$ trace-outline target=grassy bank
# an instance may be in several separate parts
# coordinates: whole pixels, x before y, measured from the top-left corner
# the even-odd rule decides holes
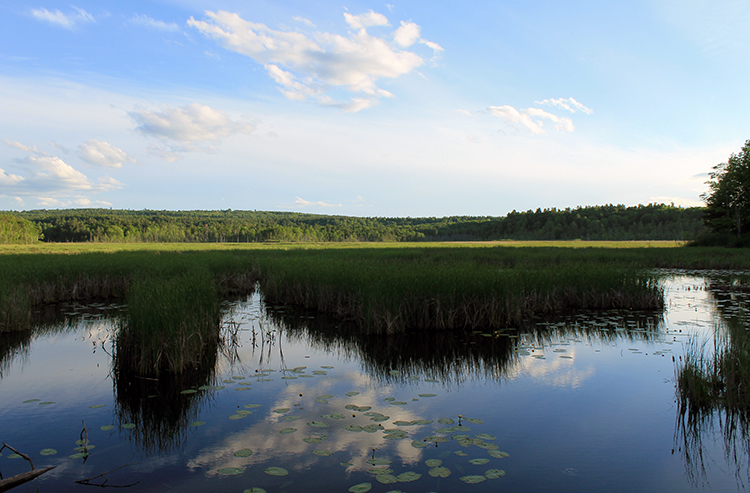
[[[573,242],[509,242],[453,244],[250,244],[54,244],[0,247],[0,331],[28,327],[33,307],[47,303],[98,298],[127,298],[155,279],[167,280],[202,271],[218,297],[250,292],[259,279],[263,295],[272,303],[294,304],[332,314],[373,332],[389,332],[407,329],[452,329],[466,327],[497,327],[517,324],[534,314],[558,312],[578,308],[654,308],[660,306],[661,294],[648,268],[677,268],[750,269],[750,255],[742,250],[679,247],[673,242]]]

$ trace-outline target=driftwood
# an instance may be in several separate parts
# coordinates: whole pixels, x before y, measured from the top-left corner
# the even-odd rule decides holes
[[[27,472],[18,474],[6,479],[0,479],[0,492],[4,492],[32,480],[54,468],[57,466],[53,466],[41,469],[35,469],[32,458],[20,452],[4,442],[0,450],[7,448],[19,455],[23,458],[28,461],[31,466],[32,470]]]

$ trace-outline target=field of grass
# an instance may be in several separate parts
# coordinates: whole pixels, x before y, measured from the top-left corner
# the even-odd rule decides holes
[[[750,253],[739,249],[681,247],[672,242],[570,242],[415,243],[255,244],[131,244],[48,244],[0,246],[0,333],[31,328],[37,308],[52,303],[110,298],[127,302],[117,349],[122,367],[145,375],[166,371],[179,372],[203,358],[200,349],[208,342],[215,347],[219,336],[217,299],[259,291],[268,303],[293,305],[333,315],[365,333],[389,333],[419,330],[453,330],[516,327],[535,316],[579,309],[659,309],[664,301],[655,268],[724,269],[750,269]]]
[[[331,314],[354,323],[366,331],[389,332],[413,329],[451,329],[471,327],[502,327],[519,324],[532,315],[584,308],[656,308],[661,306],[661,295],[651,268],[726,269],[750,269],[750,253],[740,249],[680,247],[673,242],[593,242],[573,241],[567,242],[264,244],[152,244],[48,244],[0,246],[0,331],[28,327],[33,307],[44,303],[101,298],[126,298],[150,279],[167,280],[198,271],[205,272],[217,296],[248,293],[259,283],[262,295],[273,304],[293,304]]]

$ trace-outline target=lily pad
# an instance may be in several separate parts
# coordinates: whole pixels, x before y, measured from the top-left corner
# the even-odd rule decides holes
[[[415,440],[410,444],[415,448],[424,448],[428,446],[428,443],[425,441]]]
[[[446,478],[450,476],[451,472],[448,468],[444,467],[432,467],[428,472],[429,475],[433,477]]]
[[[479,483],[484,481],[488,478],[487,477],[483,475],[468,475],[460,478],[460,480],[468,484],[474,484]]]
[[[355,396],[360,394],[360,392],[355,391],[351,391],[349,392],[348,392],[344,395],[351,397],[351,396]]]
[[[249,408],[248,409],[260,407],[262,406],[259,404],[247,404],[242,406],[245,408]]]
[[[463,421],[465,421],[472,424],[482,424],[484,423],[482,419],[476,418],[468,418]]]
[[[318,444],[322,443],[323,440],[321,438],[317,437],[308,437],[303,439],[304,442],[312,444]]]
[[[89,408],[93,409],[106,407],[106,405],[104,404],[98,404],[96,405],[90,405]]]
[[[434,397],[438,394],[427,393],[423,393],[425,394],[418,394],[419,397],[427,398],[432,397]]]
[[[40,399],[29,399],[22,402],[25,403],[39,402],[42,400]]]
[[[123,428],[128,429],[133,429],[137,426],[133,423],[126,423],[122,425]]]
[[[496,479],[501,477],[505,475],[506,474],[504,470],[496,469],[491,469],[485,472],[485,476],[489,479]]]
[[[319,421],[311,421],[313,422],[308,422],[307,425],[314,427],[321,428],[325,428],[330,426],[327,423]]]
[[[104,425],[99,428],[103,431],[108,431],[114,429],[114,425],[110,425],[112,424],[108,425]]]
[[[469,462],[474,465],[481,465],[485,464],[489,462],[489,459],[483,458],[474,458],[476,459],[471,459]]]
[[[394,471],[386,466],[379,466],[377,467],[369,468],[368,473],[376,475],[383,474],[392,474],[393,472]]]
[[[426,465],[431,468],[434,468],[442,465],[442,460],[438,459],[429,459],[425,461]]]
[[[418,480],[422,475],[418,473],[412,472],[414,471],[408,471],[410,472],[406,472],[399,474],[396,479],[400,482],[410,482]]]
[[[363,430],[362,426],[354,424],[350,425],[348,425],[344,427],[346,430],[354,432],[362,432]]]
[[[388,397],[383,399],[384,402],[390,402],[395,401],[395,398],[393,397]]]
[[[392,401],[388,403],[392,405],[405,405],[408,404],[404,401]]]
[[[280,414],[286,413],[286,412],[290,411],[290,408],[278,408],[271,411]]]
[[[195,389],[187,389],[180,392],[182,394],[192,394],[197,393],[197,390]]]
[[[375,478],[377,481],[383,484],[393,484],[397,482],[398,482],[398,478],[395,476],[391,474],[378,474]]]
[[[83,452],[78,452],[80,453],[73,454],[68,457],[75,459],[80,458],[84,458],[88,456],[90,454]]]
[[[274,476],[285,476],[289,474],[289,473],[286,469],[279,467],[269,467],[265,469],[264,470],[265,473]]]
[[[368,491],[372,488],[372,484],[368,482],[367,483],[363,483],[357,484],[349,488],[348,491],[352,493],[363,493]]]
[[[284,428],[279,431],[280,434],[290,434],[295,432],[298,430],[295,428]]]
[[[196,427],[201,426],[207,423],[204,421],[195,421],[190,424],[190,427]]]
[[[455,421],[453,419],[445,417],[438,419],[438,423],[442,424],[446,424],[450,425],[455,423]]]
[[[298,420],[303,418],[300,416],[285,416],[281,418],[281,420],[286,421],[293,421]]]
[[[248,448],[244,448],[233,453],[235,454],[232,454],[236,457],[247,457],[252,456],[253,452],[252,450]]]
[[[228,417],[231,420],[236,420],[244,418],[248,415],[246,414],[234,414]]]
[[[482,440],[496,440],[496,437],[493,435],[485,433],[481,433],[476,435],[476,438],[478,438]]]
[[[49,448],[45,448],[40,451],[40,454],[44,456],[54,455],[58,453],[57,452],[55,449]]]
[[[335,367],[333,366],[325,365],[321,365],[321,368],[326,369],[332,369]]]
[[[245,493],[266,493],[268,492],[264,489],[259,487],[255,487],[247,489],[246,489],[242,492]]]
[[[51,405],[56,403],[53,401],[46,401],[44,402],[39,402],[38,406],[39,405]]]
[[[237,475],[242,473],[246,470],[243,468],[234,467],[230,467],[228,468],[223,468],[216,471],[220,474],[225,475]]]
[[[507,453],[499,450],[489,450],[488,453],[491,456],[495,458],[505,458],[510,456],[511,455]]]

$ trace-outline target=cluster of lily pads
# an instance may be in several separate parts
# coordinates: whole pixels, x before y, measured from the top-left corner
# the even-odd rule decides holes
[[[456,458],[470,455],[463,450],[472,446],[486,451],[487,456],[473,458],[466,461],[473,466],[487,465],[492,459],[502,459],[509,456],[494,443],[496,437],[487,433],[469,434],[471,425],[483,425],[483,419],[459,416],[458,420],[448,417],[437,418],[436,428],[424,436],[414,437],[407,431],[409,427],[420,427],[433,424],[434,420],[422,419],[392,421],[389,415],[372,410],[372,406],[350,403],[343,405],[343,412],[329,412],[309,421],[303,426],[281,428],[278,433],[283,435],[296,433],[303,428],[310,431],[310,435],[301,439],[308,444],[319,445],[330,438],[324,430],[332,428],[337,421],[341,423],[337,428],[354,433],[381,433],[384,440],[411,440],[411,446],[420,449],[436,448],[443,443],[454,442],[462,448],[453,452]],[[415,471],[408,471],[397,474],[391,466],[392,462],[389,458],[377,457],[373,448],[373,456],[365,462],[369,465],[367,472],[372,475],[374,482],[388,485],[413,482],[422,478],[423,474]],[[454,471],[440,459],[430,458],[423,463],[428,467],[427,474],[433,478],[448,478]],[[467,485],[502,477],[506,474],[502,469],[491,468],[480,474],[463,475],[459,479]],[[269,412],[282,416],[278,420],[291,423],[302,420],[302,416],[290,414],[292,407],[279,407]],[[261,404],[245,404],[229,419],[241,419],[251,414]],[[291,473],[282,466],[270,466],[263,469],[264,473],[271,476],[286,476]],[[238,475],[245,472],[245,467],[228,467],[216,470],[221,475]],[[350,487],[349,492],[366,492],[372,488],[373,482],[363,482]],[[314,397],[313,402],[328,406],[335,397],[332,393]],[[336,452],[320,447],[311,449],[311,454],[322,457],[332,456]],[[354,418],[360,415],[369,418],[370,424],[355,423],[345,424],[349,416]],[[383,401],[387,405],[404,406],[409,403],[387,396]],[[245,458],[254,454],[248,447],[234,452],[234,457]],[[304,374],[305,366],[282,370],[298,377]],[[259,487],[245,489],[244,493],[262,493],[266,491]],[[266,370],[255,373],[258,379],[264,379],[271,374]],[[359,391],[350,391],[344,395],[351,398],[360,395]],[[421,393],[418,398],[434,398],[437,394]],[[352,462],[341,461],[340,465],[347,468],[355,466]],[[233,377],[227,384],[239,382],[244,377]],[[400,372],[393,370],[392,375],[399,376]],[[198,426],[204,422],[195,422],[191,426]],[[389,421],[392,427],[386,427]]]

